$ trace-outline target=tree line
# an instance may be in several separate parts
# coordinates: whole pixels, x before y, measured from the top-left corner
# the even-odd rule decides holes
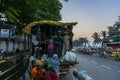
[[[28,42],[28,46],[29,46],[29,38],[31,41],[31,36],[29,35],[23,34],[23,33],[22,29],[29,23],[33,22],[34,21],[40,21],[45,20],[60,21],[62,19],[62,15],[60,14],[60,10],[61,10],[63,6],[61,2],[59,1],[61,0],[0,0],[0,30],[3,29],[10,29],[15,32],[11,34],[13,35],[11,36],[15,35],[19,36],[24,35],[24,40],[25,50],[26,48],[27,43],[25,42]],[[9,39],[5,39],[7,47],[7,51],[8,49],[9,44],[8,43]],[[63,1],[67,2],[70,0],[64,0]],[[15,40],[11,40],[14,42],[12,43],[15,43]],[[0,39],[1,41],[1,37]],[[26,40],[27,38],[28,40]],[[12,44],[14,45],[16,44]]]
[[[108,30],[109,31],[103,30],[100,32],[94,32],[92,36],[93,40],[93,45],[98,45],[99,43],[102,47],[103,43],[103,40],[109,37],[116,36],[116,35],[120,35],[120,16],[118,16],[118,21],[117,21],[112,25],[114,26],[110,26],[109,25]],[[88,37],[81,37],[76,40],[74,40],[74,44],[77,44],[77,46],[86,46],[87,43],[88,45],[90,41],[86,38]]]
[[[21,29],[26,25],[31,22],[35,21],[48,20],[59,21],[63,18],[62,17],[60,13],[60,11],[62,8],[63,7],[61,2],[58,0],[0,0],[0,23],[2,26],[3,22],[2,19],[4,18],[8,20],[6,21],[4,23],[6,22],[6,25],[7,24],[17,25],[17,29],[19,30],[19,32],[23,31]],[[62,0],[66,2],[69,0]]]

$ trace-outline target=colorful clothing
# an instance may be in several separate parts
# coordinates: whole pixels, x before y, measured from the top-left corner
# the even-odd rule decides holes
[[[53,57],[51,60],[50,64],[52,64],[54,66],[55,72],[59,73],[60,69],[59,71],[60,65],[60,61],[59,63],[58,57]]]
[[[83,76],[84,73],[85,75],[86,71],[84,69],[83,71],[79,71],[78,74],[78,80],[82,80]]]
[[[43,68],[42,67],[39,71],[37,68],[38,67],[36,67],[32,69],[31,76],[34,80],[38,79],[42,80],[40,79],[45,80],[46,80],[46,70]]]
[[[48,57],[52,57],[52,56],[55,52],[55,48],[56,48],[54,44],[50,44],[48,47]]]
[[[46,80],[59,80],[59,77],[57,73],[55,72],[48,71],[46,75]]]
[[[56,47],[54,46],[56,45],[52,44],[48,46],[48,51],[54,51]]]

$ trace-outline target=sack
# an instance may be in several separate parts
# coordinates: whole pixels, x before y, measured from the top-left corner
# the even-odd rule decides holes
[[[83,78],[86,80],[94,80],[89,76],[87,76],[89,75],[85,73],[84,75],[83,73]]]
[[[64,61],[76,62],[77,59],[76,54],[70,51],[66,52],[66,53],[63,58]]]

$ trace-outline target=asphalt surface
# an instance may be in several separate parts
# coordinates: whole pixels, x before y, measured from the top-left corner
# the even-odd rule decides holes
[[[88,75],[94,80],[120,80],[120,61],[114,61],[113,59],[109,59],[101,58],[97,56],[83,54],[81,53],[77,53],[77,57],[79,64],[75,65],[73,68],[77,69],[81,71],[82,70],[86,70]],[[74,80],[73,77],[71,70],[68,74],[60,76],[60,80]],[[25,80],[29,80],[29,76],[26,70],[25,76]],[[22,77],[21,80],[23,80]]]
[[[120,74],[120,62],[118,61],[116,61],[112,59],[107,59],[96,56],[81,54],[83,53],[77,53],[78,60],[79,64],[78,64],[73,67],[79,70],[86,70],[88,75],[95,80],[120,80],[120,76],[119,78]]]

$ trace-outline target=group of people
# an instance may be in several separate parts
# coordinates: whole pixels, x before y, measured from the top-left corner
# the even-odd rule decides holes
[[[70,50],[72,44],[70,44],[70,43],[72,36],[70,35],[70,31],[69,33],[66,29],[65,31],[59,31],[55,33],[55,34],[51,36],[52,35],[49,36],[48,34],[47,36],[45,32],[41,33],[42,34],[38,36],[41,36],[39,40],[37,38],[36,40],[36,35],[38,34],[33,34],[32,37],[32,42],[34,46],[38,46],[42,48],[42,53],[50,54],[51,57],[51,54],[56,53],[57,54],[59,58],[64,55],[65,55],[66,51]]]
[[[28,71],[30,76],[30,80],[59,80],[59,72],[60,62],[59,62],[57,54],[53,54],[53,56],[49,58],[45,57],[47,58],[42,58],[41,56],[41,59],[36,59],[35,56],[31,56],[29,60],[29,66]]]
[[[58,31],[58,35],[55,37],[52,38],[54,39],[50,39],[48,47],[48,51],[47,49],[48,53],[49,57],[50,56],[55,53],[58,54],[59,59],[60,57],[61,63],[63,60],[62,59],[64,55],[65,55],[67,51],[70,51],[70,45],[71,47],[70,43],[71,37],[67,31],[63,33],[60,31]],[[63,34],[65,35],[62,35]]]
[[[70,44],[71,39],[72,37],[69,33],[68,31],[63,31],[65,32],[59,31],[57,31],[59,32],[55,34],[51,37],[50,38],[46,37],[45,33],[40,33],[42,34],[38,36],[41,36],[39,40],[40,40],[40,42],[36,41],[36,37],[35,35],[37,34],[34,34],[33,38],[33,42],[34,46],[38,46],[38,43],[39,45],[40,43],[39,48],[41,47],[41,52],[39,52],[38,48],[35,49],[35,53],[34,55],[30,57],[29,66],[29,72],[31,80],[59,80],[60,62],[61,61],[62,63],[62,59],[60,58],[64,57],[64,56],[68,50],[69,52],[72,44]],[[45,53],[43,54],[42,54],[40,53]],[[46,54],[46,56],[44,55],[44,54]]]

